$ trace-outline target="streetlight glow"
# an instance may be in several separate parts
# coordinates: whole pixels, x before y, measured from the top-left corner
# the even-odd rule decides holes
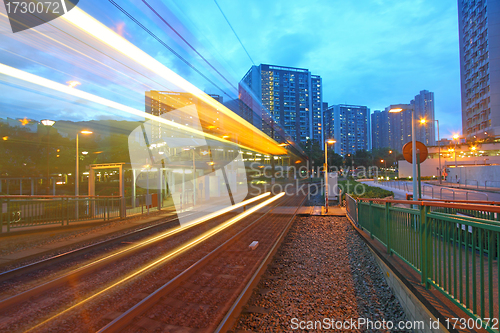
[[[389,113],[398,113],[404,110],[401,108],[393,108],[389,110]]]
[[[92,134],[93,132],[89,130],[83,130],[79,133],[87,135],[88,134]]]
[[[45,120],[41,120],[41,123],[45,126],[50,126],[50,127],[54,125],[55,123],[55,121],[47,119],[43,119]]]
[[[332,144],[336,143],[336,140],[332,139],[330,139],[326,141],[328,142],[326,143]]]
[[[416,129],[415,108],[415,104],[393,104],[395,105],[390,105],[389,109],[389,113],[398,113],[404,110],[411,112],[411,140],[412,154],[411,152],[412,158],[412,183],[413,201],[417,201],[417,187],[419,196],[420,192],[419,183],[417,182],[418,176],[417,176],[416,147]]]
[[[426,125],[427,121],[425,118],[421,118],[423,119],[420,119],[420,124],[424,125],[425,123]]]

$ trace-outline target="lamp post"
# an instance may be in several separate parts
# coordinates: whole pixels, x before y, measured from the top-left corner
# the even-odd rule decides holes
[[[457,134],[453,135],[453,138],[455,142],[455,147],[454,151],[455,159],[455,168],[457,168],[457,161],[456,157],[457,149],[457,144],[459,137],[459,136],[460,135]]]
[[[328,144],[333,144],[337,141],[333,139],[330,139],[325,141],[325,165],[324,169],[325,175],[325,212],[328,213],[328,159],[327,155]]]
[[[398,104],[396,105],[391,105],[389,112],[392,113],[397,113],[401,112],[405,110],[411,110],[412,128],[412,183],[413,201],[417,201],[417,175],[416,152],[416,133],[415,128],[414,109],[414,105],[410,104]]]
[[[380,162],[383,163],[384,163],[385,173],[385,178],[387,178],[387,166],[386,164],[387,160],[381,159]]]
[[[441,146],[439,130],[439,122],[436,118],[436,120],[434,120],[437,124],[438,145],[438,151],[439,169],[439,181],[441,185],[442,183],[442,177],[441,158]],[[420,124],[425,125],[427,122],[428,121],[424,118],[420,120]]]
[[[79,196],[79,134],[78,132],[76,135],[76,163],[75,182],[75,195],[76,197]],[[86,135],[92,134],[94,132],[87,130],[81,130],[80,133]]]
[[[197,195],[196,175],[196,171],[195,154],[195,147],[185,148],[182,150],[187,151],[192,150],[192,159],[193,179],[193,207],[196,203]]]
[[[76,157],[75,188],[75,216],[77,222],[79,219],[79,204],[78,200],[79,192],[79,134],[77,131],[76,138]],[[86,135],[91,134],[94,132],[87,130],[83,130],[79,133]],[[87,152],[82,152],[82,154],[86,155],[89,153]]]
[[[43,119],[45,120],[41,120],[41,122],[45,127],[47,130],[47,138],[48,136],[47,145],[47,184],[47,195],[50,195],[50,181],[49,162],[49,158],[50,138],[50,131],[51,127],[55,124],[55,121],[47,119]]]

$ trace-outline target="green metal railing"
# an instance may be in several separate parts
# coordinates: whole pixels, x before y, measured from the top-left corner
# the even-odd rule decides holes
[[[148,213],[146,195],[122,198],[118,196],[98,196],[92,197],[82,196],[78,197],[72,196],[0,196],[0,233],[5,232],[10,232],[11,229],[52,224],[67,225],[74,222],[93,220],[101,220],[106,221],[117,218],[124,218],[127,216],[137,214],[144,214]],[[173,207],[172,197],[166,197],[161,200],[160,205],[158,205],[158,200],[149,200],[149,209],[160,210],[165,207]]]
[[[58,197],[0,196],[0,232],[8,232],[12,229],[34,226],[54,224],[68,225],[72,222],[91,220],[102,220],[106,221],[115,218],[122,217],[122,201],[120,197],[74,197],[64,196]]]
[[[416,201],[416,209],[398,206],[394,204],[408,204],[408,201],[369,199],[361,199],[357,203],[357,224],[385,246],[388,253],[396,255],[421,275],[421,281],[427,288],[434,287],[476,320],[476,328],[478,322],[490,332],[499,332],[498,328],[500,315],[500,259],[500,224],[498,220],[500,206],[466,203],[457,204],[433,201]]]

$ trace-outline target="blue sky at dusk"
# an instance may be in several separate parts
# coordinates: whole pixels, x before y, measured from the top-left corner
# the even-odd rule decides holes
[[[262,0],[242,1],[217,0],[251,57],[245,53],[214,1],[209,0],[172,1],[146,0],[158,16],[142,0],[116,1],[120,6],[215,84],[210,83],[182,61],[107,0],[80,0],[79,7],[203,90],[213,93],[225,92],[224,100],[237,96],[236,85],[254,62],[305,68],[323,78],[323,99],[330,104],[348,103],[367,106],[372,110],[380,110],[394,103],[408,103],[421,89],[435,92],[436,118],[440,120],[442,137],[450,137],[452,133],[461,131],[461,115],[457,4],[455,0],[436,1],[428,0],[371,0],[345,1],[323,0],[310,1],[282,0],[266,1]],[[51,61],[52,51],[46,48],[39,56],[47,60],[34,64],[18,56],[23,53],[22,44],[17,44],[16,36],[3,31],[0,35],[0,62],[35,73],[59,82],[67,80],[53,70],[36,66],[49,66],[65,73],[72,72],[73,65]],[[143,109],[144,96],[138,93],[142,88],[135,86],[135,93],[127,92],[130,83],[124,80],[119,88],[117,83],[89,72],[83,67],[75,71],[75,78],[88,81],[80,87],[115,100],[117,95],[130,97],[129,105]],[[220,76],[163,22],[162,18],[182,35],[187,42],[225,77]],[[68,113],[65,118],[76,117]],[[2,2],[0,12],[5,12]]]

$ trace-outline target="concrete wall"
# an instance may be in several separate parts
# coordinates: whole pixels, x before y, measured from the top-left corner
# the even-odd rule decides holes
[[[480,187],[485,186],[485,182],[488,181],[487,186],[500,187],[500,165],[479,165],[475,166],[470,166],[454,168],[449,168],[449,174],[446,180],[452,182],[463,184],[472,185],[477,185],[477,181]]]
[[[457,158],[457,166],[478,166],[488,164],[500,164],[500,156],[480,156],[474,157]],[[421,165],[421,177],[430,177],[434,176],[438,177],[438,172],[439,158],[427,158]],[[402,161],[398,161],[399,178],[406,178],[412,175],[412,165],[404,160]],[[442,168],[447,168],[451,170],[455,167],[455,158],[441,158],[441,164]],[[487,180],[500,180],[500,178],[493,179],[491,178]],[[469,179],[475,179],[474,177]]]
[[[428,159],[421,164],[421,177],[430,177],[434,176],[437,178],[439,174],[438,171],[439,162],[438,159]],[[406,178],[412,175],[412,165],[404,160],[402,161],[398,161],[398,169],[400,178]],[[444,168],[444,159],[441,160],[442,166]]]
[[[399,301],[408,319],[413,322],[418,322],[426,327],[420,326],[420,330],[416,328],[412,331],[419,333],[430,332],[449,332],[442,323],[438,323],[437,319],[417,297],[413,293],[378,256],[370,247],[368,247],[371,251],[378,265],[383,273],[385,279]],[[431,322],[436,326],[431,327]]]

